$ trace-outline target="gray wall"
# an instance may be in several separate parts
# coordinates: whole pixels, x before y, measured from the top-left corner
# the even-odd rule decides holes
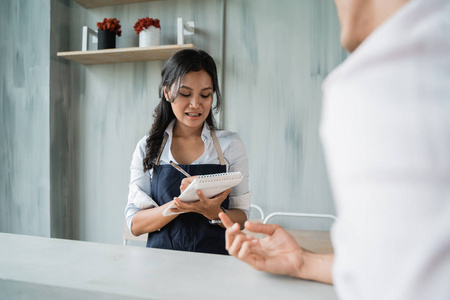
[[[157,90],[164,61],[149,62],[83,66],[71,62],[71,77],[77,79],[79,88],[73,86],[70,98],[78,102],[79,108],[78,124],[70,129],[78,137],[78,148],[79,154],[78,199],[72,200],[78,203],[79,220],[73,224],[82,240],[120,243],[128,191],[129,171],[132,154],[137,142],[146,134],[152,123],[153,110],[159,100]],[[195,45],[207,51],[220,60],[221,6],[220,1],[200,0],[191,1],[183,0],[174,1],[170,0],[157,2],[91,9],[87,10],[74,3],[71,7],[70,34],[70,49],[81,49],[81,31],[83,24],[96,29],[96,23],[106,17],[115,17],[120,20],[123,30],[122,37],[117,38],[118,47],[138,46],[138,37],[133,28],[134,23],[140,18],[147,16],[161,19],[162,31],[161,44],[176,44],[176,19],[179,15],[187,20],[196,20],[197,34],[191,40]]]
[[[332,0],[226,0],[225,36],[222,35],[222,0],[170,0],[92,9],[88,10],[69,0],[33,1],[5,1],[0,2],[0,27],[4,36],[14,22],[14,10],[19,11],[21,17],[33,16],[43,2],[46,6],[42,19],[51,15],[51,24],[47,25],[45,45],[39,49],[16,41],[1,42],[1,119],[0,138],[7,141],[0,149],[0,209],[0,231],[48,235],[51,229],[51,236],[120,244],[124,210],[127,200],[130,160],[136,143],[150,127],[154,108],[158,100],[157,89],[163,62],[145,62],[84,66],[57,58],[56,51],[81,50],[81,33],[83,24],[95,29],[95,23],[106,17],[116,17],[122,22],[123,34],[117,40],[117,47],[138,46],[138,38],[132,27],[138,18],[147,16],[161,19],[162,26],[162,44],[176,44],[175,21],[178,16],[195,21],[196,33],[189,42],[209,52],[215,59],[220,70],[225,72],[223,91],[226,101],[221,121],[225,128],[239,133],[246,145],[250,161],[250,183],[254,193],[253,202],[261,206],[267,214],[274,211],[296,211],[316,213],[335,213],[318,135],[321,104],[321,84],[327,73],[345,58],[345,53],[339,45],[339,25]],[[26,81],[22,92],[16,89],[13,74],[21,70],[14,66],[16,52],[25,51],[27,56],[40,54],[45,62],[42,71],[34,66],[39,60],[33,59],[22,68],[23,73],[38,72],[39,80]],[[306,221],[299,225],[297,221],[277,219],[273,221],[292,227],[327,229],[330,223]],[[44,182],[44,207],[40,214],[29,207],[35,204],[35,194],[42,189],[40,182]],[[35,232],[36,228],[20,226],[30,220],[25,213],[31,211],[44,232]],[[31,125],[29,131],[17,125],[31,121],[38,116],[44,126]],[[17,107],[20,96],[24,98],[20,114],[10,112]],[[26,141],[34,142],[28,150],[15,140]],[[46,92],[37,99],[36,85]],[[32,20],[27,26],[37,26],[39,20]],[[19,190],[24,194],[19,196],[13,190]],[[36,34],[33,39],[43,43]],[[33,136],[30,130],[39,131]]]
[[[49,110],[50,58],[49,54],[50,48],[50,0],[42,1],[8,1],[0,1],[0,142],[0,231],[45,236],[50,236],[50,181]]]
[[[50,55],[50,160],[50,170],[51,190],[50,194],[51,210],[51,237],[78,239],[78,232],[72,224],[78,224],[78,208],[79,204],[78,189],[78,142],[77,129],[79,122],[78,105],[79,101],[70,95],[72,90],[79,90],[78,81],[71,82],[70,77],[70,64],[65,60],[56,57],[57,52],[70,47],[70,26],[71,0],[51,0]]]
[[[321,85],[323,80],[331,70],[345,58],[346,54],[339,44],[339,23],[333,1],[317,0],[285,0],[281,1],[265,0],[228,0],[227,5],[225,95],[226,100],[225,125],[231,130],[239,132],[246,144],[249,155],[251,183],[254,192],[253,203],[260,205],[266,214],[277,211],[335,214],[318,132],[321,106]],[[306,219],[300,222],[286,218],[275,218],[271,221],[295,228],[329,229],[331,222],[315,219]]]

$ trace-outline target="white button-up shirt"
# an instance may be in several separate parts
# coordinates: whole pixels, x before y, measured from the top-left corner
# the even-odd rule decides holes
[[[243,178],[239,185],[233,187],[229,197],[229,208],[242,209],[246,214],[248,219],[250,213],[251,193],[249,190],[248,160],[244,144],[237,133],[224,130],[216,130],[215,132],[225,159],[227,172],[234,172],[241,171]],[[137,212],[142,209],[146,209],[159,206],[151,197],[151,182],[153,169],[143,172],[143,158],[145,157],[146,135],[138,143],[134,152],[130,168],[131,172],[129,187],[128,203],[125,210],[125,214],[128,227],[131,229],[132,219]],[[192,165],[205,164],[220,164],[217,152],[212,139],[209,127],[205,122],[202,132],[202,137],[205,147],[204,152]],[[173,130],[175,120],[167,127],[168,139],[161,156],[160,165],[169,164],[170,161],[176,161],[172,155],[170,148],[172,142]]]
[[[324,83],[324,101],[322,133],[326,160],[336,204],[338,219],[331,230],[335,253],[333,280],[339,298],[349,300],[358,299],[389,300],[450,299],[450,0],[411,0],[370,35]]]

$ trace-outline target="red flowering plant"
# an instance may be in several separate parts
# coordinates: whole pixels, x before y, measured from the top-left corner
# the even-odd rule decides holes
[[[150,26],[154,26],[156,28],[161,28],[159,19],[155,19],[147,17],[140,19],[135,23],[134,28],[137,34],[138,34],[142,31],[150,27]]]
[[[104,18],[103,22],[97,22],[97,26],[99,30],[100,29],[106,31],[117,32],[115,33],[120,37],[122,32],[121,29],[120,21],[115,18],[108,18],[110,19]]]

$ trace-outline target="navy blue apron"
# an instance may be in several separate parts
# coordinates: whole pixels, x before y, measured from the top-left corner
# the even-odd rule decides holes
[[[225,229],[218,225],[209,224],[209,220],[201,214],[193,213],[182,213],[172,221],[158,231],[153,232],[148,234],[147,247],[197,252],[220,254],[229,254],[225,248]],[[162,143],[153,171],[151,186],[151,198],[161,206],[179,196],[181,181],[186,177],[170,165],[159,165],[160,157],[167,141],[167,133]],[[221,164],[181,165],[179,166],[191,175],[202,175],[227,172],[224,158],[215,134],[211,129],[211,135],[219,157]],[[228,196],[221,205],[223,207],[227,209],[229,204]]]

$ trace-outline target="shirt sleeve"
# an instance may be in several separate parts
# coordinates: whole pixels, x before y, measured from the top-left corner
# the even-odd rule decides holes
[[[229,168],[228,172],[235,172],[240,171],[243,176],[243,178],[239,185],[235,186],[232,190],[229,196],[229,209],[235,208],[243,210],[246,214],[248,219],[250,215],[250,208],[252,192],[249,189],[249,183],[248,160],[245,147],[243,142],[239,136],[236,133],[230,145],[226,151],[225,151],[224,155],[228,160],[229,164]]]
[[[145,137],[139,141],[133,154],[130,169],[130,179],[129,186],[128,203],[125,209],[125,216],[128,227],[132,233],[131,225],[133,217],[138,211],[159,206],[150,196],[151,192],[151,179],[152,171],[143,171],[143,160],[145,153],[146,137]]]

